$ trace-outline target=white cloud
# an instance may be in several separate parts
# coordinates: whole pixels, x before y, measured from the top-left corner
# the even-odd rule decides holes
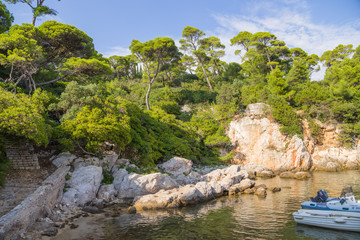
[[[130,55],[131,53],[131,51],[127,48],[120,46],[114,46],[116,47],[111,47],[110,50],[109,50],[104,53],[103,52],[104,57],[109,57],[115,55],[119,56],[123,56]]]
[[[324,51],[331,50],[340,44],[353,44],[356,48],[360,43],[360,20],[353,22],[349,22],[345,25],[323,24],[314,23],[311,18],[309,9],[304,2],[300,0],[283,0],[284,3],[293,4],[290,6],[288,5],[282,8],[276,7],[276,13],[270,2],[254,9],[246,16],[224,15],[213,15],[220,26],[214,31],[211,34],[219,37],[226,46],[226,55],[223,60],[228,61],[234,61],[239,62],[240,58],[234,55],[234,50],[240,47],[230,47],[230,39],[237,35],[241,31],[248,31],[252,33],[264,31],[273,33],[278,39],[284,41],[290,47],[299,47],[310,54],[314,53],[321,56]],[[312,79],[318,80],[322,78],[324,70],[313,74]],[[257,14],[262,10],[262,15]],[[264,14],[264,8],[268,8]]]

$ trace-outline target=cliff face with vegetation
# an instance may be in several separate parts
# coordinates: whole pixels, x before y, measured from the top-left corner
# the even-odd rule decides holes
[[[228,135],[234,147],[234,162],[240,164],[257,163],[268,167],[274,170],[284,171],[293,169],[308,170],[312,169],[315,170],[336,171],[344,169],[358,169],[360,166],[360,156],[359,147],[356,146],[347,148],[341,146],[338,140],[340,131],[335,124],[317,123],[320,127],[319,131],[316,137],[312,135],[307,119],[302,121],[303,135],[301,139],[298,135],[290,137],[285,135],[280,131],[281,127],[271,116],[270,106],[262,103],[249,104],[243,116],[237,116],[231,121],[228,132]]]

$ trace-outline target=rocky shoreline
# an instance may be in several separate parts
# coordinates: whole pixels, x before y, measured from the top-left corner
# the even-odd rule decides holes
[[[261,198],[266,197],[269,191],[274,193],[282,190],[274,186],[268,189],[264,184],[256,185],[256,177],[269,178],[277,176],[271,169],[254,163],[245,166],[237,165],[210,167],[195,167],[191,161],[180,157],[175,157],[164,163],[157,166],[158,172],[145,175],[129,171],[138,168],[125,159],[119,159],[116,154],[105,155],[102,159],[93,157],[81,158],[66,152],[52,158],[52,163],[61,169],[66,168],[70,169],[64,176],[63,191],[56,204],[41,217],[36,220],[36,224],[30,223],[26,232],[21,232],[21,239],[36,239],[42,236],[55,236],[61,228],[77,228],[76,219],[94,214],[106,214],[112,216],[124,212],[133,213],[151,210],[178,208],[212,200],[223,196],[241,194],[254,194]],[[311,175],[307,172],[289,172],[282,173],[281,177],[289,177],[299,179],[306,179]],[[105,184],[104,179],[110,177],[103,174],[110,174],[111,183]]]

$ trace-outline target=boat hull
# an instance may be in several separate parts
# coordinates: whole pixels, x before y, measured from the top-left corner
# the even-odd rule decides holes
[[[347,213],[336,211],[314,210],[310,210],[302,209],[292,214],[296,223],[302,224],[332,229],[349,231],[360,232],[360,213]]]
[[[324,210],[333,211],[338,211],[351,212],[360,213],[360,203],[356,202],[349,202],[351,201],[342,204],[341,205],[340,200],[331,200],[327,202],[321,202],[319,203],[310,201],[304,202],[300,206],[304,209]]]

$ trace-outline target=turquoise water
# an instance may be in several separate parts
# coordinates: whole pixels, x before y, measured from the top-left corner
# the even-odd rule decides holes
[[[275,186],[283,188],[280,193],[269,193],[265,199],[253,195],[241,195],[233,197],[225,197],[206,203],[199,204],[195,206],[161,211],[147,211],[134,214],[123,213],[116,217],[107,217],[102,215],[79,219],[77,223],[80,227],[76,229],[67,229],[60,233],[55,239],[102,239],[106,240],[125,239],[340,239],[360,239],[360,233],[344,232],[300,225],[295,224],[291,214],[300,208],[300,203],[307,200],[311,196],[315,196],[318,190],[325,189],[331,197],[339,197],[343,185],[352,184],[357,199],[360,199],[360,171],[347,171],[335,173],[315,172],[310,180],[281,179],[277,177],[272,179],[257,180],[257,184],[265,183],[269,188]]]

